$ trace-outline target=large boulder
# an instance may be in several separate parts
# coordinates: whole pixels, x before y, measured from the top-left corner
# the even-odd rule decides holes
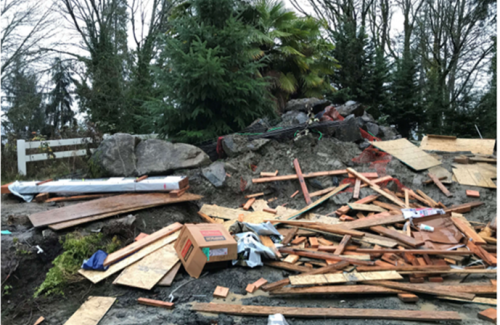
[[[343,105],[336,107],[336,109],[341,116],[345,117],[349,115],[353,114],[357,117],[359,117],[363,116],[364,112],[365,112],[363,106],[359,103],[352,101],[348,101]]]
[[[95,177],[106,176],[136,176],[136,159],[135,150],[136,144],[141,140],[129,134],[118,133],[104,139],[90,159],[90,164],[91,170]]]
[[[334,137],[342,141],[347,142],[354,142],[362,140],[362,137],[356,120],[353,116],[350,118],[346,119],[340,123],[335,130]]]
[[[224,164],[223,162],[214,162],[209,166],[205,168],[202,169],[202,174],[213,186],[217,188],[222,187],[226,178],[226,173],[225,169]]]
[[[285,112],[290,111],[297,111],[308,112],[312,107],[313,112],[316,113],[322,111],[331,103],[327,100],[315,98],[304,98],[302,99],[296,99],[288,101],[285,108]]]
[[[380,133],[380,129],[378,125],[374,123],[370,122],[369,122],[367,123],[366,124],[366,130],[372,135],[376,137],[379,137]]]
[[[381,139],[385,141],[392,140],[396,139],[400,137],[399,134],[395,128],[390,126],[379,126],[380,130],[382,133]]]
[[[251,151],[256,151],[266,145],[270,140],[268,139],[256,139],[248,141],[247,137],[236,134],[232,134],[234,135],[229,135],[224,137],[222,141],[223,151],[230,157],[234,157],[240,154],[245,153]]]
[[[205,166],[211,163],[209,156],[204,151],[197,147],[192,145],[181,143],[173,143],[157,139],[150,139],[141,142],[136,146],[137,166],[137,175],[146,175],[164,174],[178,169],[193,168]]]

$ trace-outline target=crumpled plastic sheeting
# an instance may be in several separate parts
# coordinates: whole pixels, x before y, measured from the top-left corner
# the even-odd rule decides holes
[[[286,320],[285,317],[281,314],[275,314],[273,315],[269,315],[268,317],[268,321],[267,325],[289,325]]]
[[[229,232],[233,233],[252,232],[258,235],[274,235],[282,238],[282,236],[270,222],[265,223],[255,224],[245,222],[241,222],[237,221],[229,228]]]
[[[21,186],[22,185],[18,182],[20,181],[16,181],[14,182],[8,186],[9,191],[13,194],[21,198],[27,202],[31,202],[33,199],[35,195],[25,194],[24,195],[19,193],[19,189]]]
[[[236,264],[252,268],[263,265],[262,260],[262,256],[268,259],[277,259],[275,253],[269,248],[263,245],[260,241],[257,235],[252,232],[236,233],[238,258],[239,259],[231,261],[233,265],[237,265]]]

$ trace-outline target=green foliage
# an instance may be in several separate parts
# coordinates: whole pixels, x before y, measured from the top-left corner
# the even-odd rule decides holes
[[[11,294],[12,292],[13,287],[10,285],[5,285],[3,289],[3,295],[6,296]]]
[[[331,92],[333,89],[326,79],[338,65],[330,54],[334,47],[331,43],[325,40],[322,36],[324,22],[312,17],[297,17],[294,11],[286,9],[283,1],[260,0],[255,4],[258,17],[256,24],[256,31],[250,38],[260,51],[255,52],[266,57],[265,66],[260,69],[262,75],[271,77],[270,86],[279,106],[282,110],[289,98],[314,97],[321,97],[326,93]]]
[[[109,254],[116,250],[121,245],[115,236],[110,243],[103,243],[103,237],[102,233],[83,236],[76,232],[67,235],[60,239],[64,252],[53,260],[52,264],[54,265],[48,272],[44,281],[36,291],[34,297],[38,297],[42,292],[47,296],[53,294],[58,294],[63,295],[63,289],[66,284],[77,279],[77,272],[80,268],[83,260],[88,258],[98,250],[103,250]]]
[[[248,54],[252,47],[247,37],[254,32],[251,26],[244,24],[239,15],[247,5],[236,0],[193,0],[187,14],[181,15],[171,22],[175,33],[174,37],[164,37],[160,59],[164,63],[155,70],[155,82],[161,97],[146,104],[154,118],[154,129],[159,133],[181,141],[195,142],[212,138],[240,130],[257,118],[273,114],[274,107],[271,95],[267,89],[267,81],[259,75],[259,69],[263,67],[262,59],[256,61]]]

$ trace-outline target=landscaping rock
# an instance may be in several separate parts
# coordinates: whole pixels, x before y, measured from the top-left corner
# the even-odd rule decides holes
[[[335,130],[334,137],[342,141],[347,142],[354,142],[362,140],[361,134],[359,128],[357,124],[356,119],[350,118],[341,122]]]
[[[369,123],[366,123],[366,130],[374,136],[377,137],[379,136],[380,130],[379,126],[376,124],[371,122],[367,122]]]
[[[226,178],[226,173],[223,162],[214,162],[208,167],[202,169],[202,174],[211,184],[217,188],[222,187]]]
[[[383,139],[384,141],[397,139],[399,134],[395,128],[393,127],[383,126],[379,126],[381,133],[382,131],[381,137],[382,141]]]
[[[211,161],[208,155],[199,148],[189,144],[179,143],[173,143],[157,139],[151,139],[143,141],[137,145],[136,151],[137,161],[137,175],[154,175],[163,174],[180,169],[202,167],[208,165]]]
[[[361,118],[365,123],[368,122],[374,122],[375,124],[375,120],[372,115],[368,113],[365,111],[361,117]]]
[[[117,133],[103,140],[90,159],[92,167],[97,174],[96,177],[103,176],[132,176],[136,175],[136,162],[135,147],[140,140],[129,134],[121,133]]]
[[[348,101],[343,105],[336,107],[336,109],[339,113],[341,116],[345,117],[351,114],[353,114],[357,117],[363,116],[364,112],[365,112],[363,106],[359,103],[357,103],[353,101]]]
[[[311,107],[315,114],[316,113],[321,111],[331,103],[327,100],[324,100],[316,98],[304,98],[302,99],[296,99],[288,101],[285,108],[285,112],[290,111],[297,111],[308,112]]]
[[[285,127],[302,124],[306,122],[307,122],[308,118],[306,113],[299,111],[289,111],[282,115],[282,121],[276,126],[279,127]]]
[[[257,139],[250,141],[244,136],[233,134],[234,135],[225,136],[222,142],[223,149],[226,154],[230,157],[234,157],[246,152],[252,151],[256,151],[266,145],[270,140],[268,139]]]

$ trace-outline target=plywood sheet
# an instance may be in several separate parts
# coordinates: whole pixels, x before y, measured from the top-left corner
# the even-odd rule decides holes
[[[487,167],[482,164],[470,164],[464,165],[460,164],[456,164],[453,168],[453,173],[456,181],[462,185],[466,185],[482,187],[491,188],[496,188],[496,184],[492,180],[492,178],[496,178],[496,166],[491,166],[491,165]]]
[[[111,307],[116,300],[116,297],[108,297],[90,296],[87,301],[83,303],[80,307],[63,325],[97,325]]]
[[[174,244],[172,243],[161,248],[145,257],[139,261],[128,267],[115,279],[114,284],[124,285],[143,289],[147,290],[151,290],[167,273],[179,260],[179,259],[174,248]]]
[[[355,271],[350,273],[336,274],[303,275],[291,276],[289,277],[291,285],[305,285],[334,284],[352,282],[358,282],[380,280],[400,280],[404,278],[397,272],[395,271],[365,272],[360,273]]]
[[[178,232],[163,238],[153,243],[129,256],[114,264],[110,265],[106,271],[100,271],[88,270],[80,269],[78,272],[85,277],[95,284],[99,282],[113,274],[140,260],[146,256],[167,245],[171,243],[177,239],[180,232],[179,230]]]
[[[249,211],[247,211],[240,209],[236,209],[223,207],[215,205],[204,204],[201,208],[200,211],[201,212],[208,215],[212,217],[215,217],[227,220],[232,220],[236,219],[237,221],[239,214],[247,215],[253,212]]]
[[[167,273],[157,284],[159,286],[171,286],[171,285],[177,274],[181,266],[182,265],[180,261],[179,261]]]
[[[202,196],[189,193],[186,193],[180,197],[173,198],[167,193],[148,193],[144,194],[126,194],[94,200],[86,202],[32,214],[28,217],[35,227],[45,226],[71,220],[98,215],[112,212],[121,211],[133,208],[176,203],[201,199]]]
[[[486,154],[488,155],[493,154],[495,142],[495,139],[466,139],[462,138],[452,139],[436,138],[425,136],[422,140],[420,146],[421,150],[452,152],[465,152],[469,151],[473,153],[482,154]]]
[[[438,160],[414,145],[406,139],[396,139],[398,140],[384,141],[375,141],[371,142],[372,145],[386,152],[395,157],[416,171],[423,170],[442,164]]]

